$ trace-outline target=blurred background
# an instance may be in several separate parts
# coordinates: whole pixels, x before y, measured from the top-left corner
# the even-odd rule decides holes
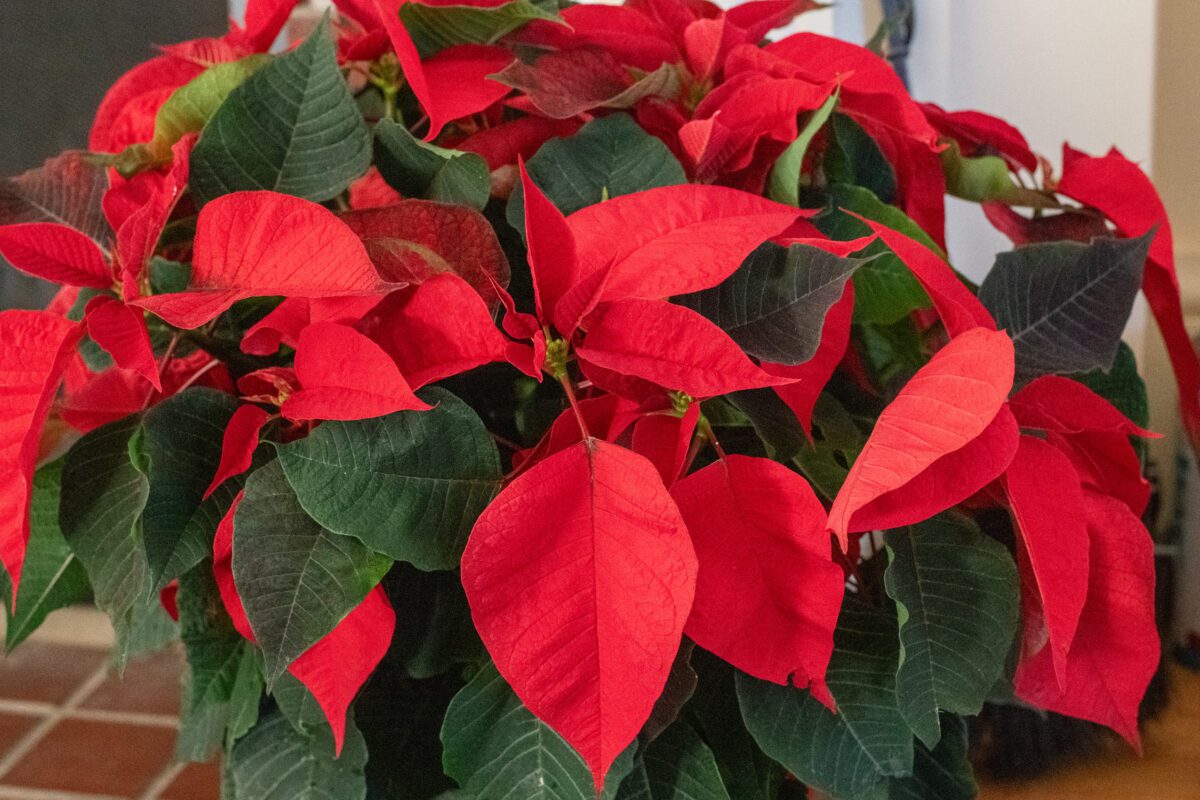
[[[1200,104],[1200,49],[1193,40],[1200,27],[1200,0],[911,0],[911,14],[892,29],[891,50],[915,97],[953,109],[973,108],[995,114],[1019,127],[1036,150],[1058,165],[1063,141],[1097,155],[1114,145],[1148,169],[1158,186],[1172,218],[1184,309],[1192,334],[1200,333],[1200,149],[1195,144],[1195,125]],[[154,54],[153,45],[224,33],[229,16],[240,17],[243,0],[0,0],[0,175],[14,175],[63,150],[84,147],[93,112],[107,89],[121,73]],[[1200,482],[1190,452],[1179,435],[1174,382],[1153,322],[1140,306],[1130,322],[1126,337],[1138,356],[1150,392],[1152,428],[1166,435],[1151,444],[1150,466],[1159,499],[1150,523],[1158,545],[1161,596],[1171,648],[1200,645]],[[1166,782],[1155,790],[1121,789],[1122,776],[1094,765],[1055,784],[988,789],[987,798],[1095,799],[1102,797],[1171,799],[1200,797],[1200,744],[1174,753],[1183,760],[1147,760]],[[214,798],[213,776],[178,783],[180,770],[161,772],[133,789],[17,790],[7,785],[29,755],[15,750],[0,758],[0,799],[77,800],[81,798]],[[950,200],[948,237],[952,261],[966,275],[979,280],[1006,244],[972,205]],[[887,17],[909,0],[839,0],[833,7],[806,15],[795,27],[864,43]],[[37,307],[49,299],[49,287],[6,268],[0,271],[0,307]],[[1195,691],[1170,720],[1200,739],[1200,698]],[[307,0],[290,25],[293,36],[307,29],[328,5],[328,0]],[[116,713],[143,713],[146,726],[171,724],[170,709]],[[0,755],[8,746],[4,712],[0,713]],[[66,716],[87,719],[87,701]],[[0,697],[13,677],[0,672]]]

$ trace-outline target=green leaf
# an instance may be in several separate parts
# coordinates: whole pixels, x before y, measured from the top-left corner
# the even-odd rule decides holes
[[[812,140],[829,119],[839,100],[840,89],[825,101],[823,105],[811,114],[797,137],[776,161],[769,176],[767,186],[767,196],[776,201],[797,207],[800,206],[800,191],[803,164]]]
[[[183,700],[175,752],[178,759],[189,761],[208,761],[229,737],[227,733],[233,720],[236,695],[247,691],[246,680],[257,672],[257,658],[252,646],[235,630],[224,608],[210,566],[207,562],[180,577],[177,605],[180,616],[180,635],[186,652],[188,667],[183,683]],[[261,675],[253,697],[256,712],[261,688]]]
[[[382,583],[397,617],[396,629],[404,633],[395,637],[387,659],[399,667],[408,678],[425,679],[452,672],[463,665],[480,662],[485,655],[483,646],[475,630],[466,596],[458,573],[447,571],[425,572],[399,562],[385,577]]]
[[[830,307],[842,297],[846,283],[868,259],[843,258],[811,245],[795,244],[786,247],[767,241],[753,251],[731,276],[717,286],[698,292],[674,298],[674,302],[697,311],[725,331],[747,353],[762,360],[791,365],[803,364],[815,355],[820,344],[826,315]]]
[[[159,593],[147,584],[147,590],[138,596],[128,613],[114,620],[115,642],[110,658],[116,670],[122,673],[129,659],[137,655],[161,651],[178,639],[178,625],[167,613],[161,602]]]
[[[493,6],[404,4],[400,6],[400,18],[422,56],[428,56],[451,46],[465,44],[491,44],[535,19],[564,24],[556,12],[557,5],[553,3],[535,3],[528,0],[511,0],[500,5]]]
[[[968,757],[968,731],[965,719],[945,716],[942,725],[944,732],[939,744],[932,751],[917,743],[912,776],[892,779],[887,800],[974,800],[978,794],[971,763]]]
[[[830,393],[823,393],[818,399],[814,408],[813,421],[813,447],[801,449],[794,458],[794,462],[802,474],[813,484],[814,488],[831,502],[835,498],[866,439],[866,435],[855,423],[849,412]]]
[[[390,119],[381,119],[374,128],[374,145],[375,161],[381,175],[388,184],[406,197],[421,197],[432,200],[463,205],[479,210],[485,207],[490,196],[490,173],[486,161],[478,154],[442,148],[417,139],[407,129]]]
[[[233,396],[211,389],[194,387],[166,399],[146,412],[143,421],[143,449],[148,463],[146,474],[149,484],[149,492],[143,515],[143,533],[147,558],[155,587],[160,588],[193,567],[210,554],[220,509],[218,504],[204,501],[203,496],[220,464],[224,431],[239,403]]]
[[[796,416],[772,389],[755,389],[735,392],[726,396],[727,400],[747,417],[766,449],[768,457],[785,462],[797,457],[808,447],[807,437]]]
[[[859,257],[879,256],[863,266],[855,273],[855,322],[894,323],[915,310],[930,307],[929,297],[905,264],[881,242],[877,241],[859,253]],[[945,256],[924,231],[900,210],[882,202],[870,190],[857,186],[837,184],[830,188],[831,211],[813,219],[814,224],[831,239],[847,241],[870,234],[870,227],[840,210],[850,211],[894,229],[920,242],[940,255]]]
[[[724,784],[713,753],[690,725],[681,723],[672,726],[650,744],[636,762],[633,773],[623,781],[616,800],[730,800],[730,796]]]
[[[306,513],[331,532],[355,537],[369,548],[426,570],[455,568],[473,523],[498,490],[502,472],[496,447],[480,419],[470,407],[447,391],[434,387],[421,393],[423,399],[436,407],[429,411],[404,411],[379,418],[353,422],[329,422],[316,429],[310,436],[279,448],[279,460]]]
[[[1090,244],[1059,242],[1027,245],[999,255],[979,290],[979,298],[995,318],[998,326],[1008,332],[1015,344],[1017,381],[1026,381],[1044,374],[1080,372],[1096,369],[1109,370],[1113,366],[1120,340],[1141,284],[1143,269],[1155,230],[1135,239],[1095,238]]]
[[[583,759],[554,731],[525,708],[490,662],[452,700],[446,712],[442,730],[444,771],[468,793],[479,798],[508,798],[524,800],[595,800],[596,795],[590,773]],[[621,781],[631,768],[632,761],[630,748],[615,761],[607,778],[603,798],[615,798]]]
[[[827,673],[827,683],[840,711],[834,715],[807,692],[738,675],[737,692],[745,722],[761,748],[804,782],[837,797],[871,800],[886,798],[887,776],[906,775],[913,767],[912,735],[896,704],[895,672],[899,657],[895,620],[884,612],[847,597],[835,636],[835,650]]]
[[[998,156],[964,157],[957,142],[949,139],[947,148],[940,154],[941,162],[947,185],[947,193],[976,203],[995,202],[1038,208],[1057,207],[1056,203],[1046,194],[1025,188],[1015,182],[1005,161]]]
[[[190,283],[192,272],[191,264],[177,262],[157,256],[153,256],[150,261],[148,270],[152,291],[157,294],[181,292],[186,291]]]
[[[361,733],[352,723],[347,726],[345,742],[340,757],[335,758],[332,734],[305,735],[296,731],[282,714],[276,711],[263,716],[253,728],[235,744],[226,759],[229,786],[234,794],[225,800],[364,800],[366,793],[364,770],[368,755]]]
[[[536,184],[565,216],[603,200],[648,189],[687,183],[687,177],[680,163],[661,140],[649,134],[627,114],[619,113],[590,121],[572,136],[548,140],[527,162],[526,168]],[[524,232],[523,188],[518,182],[510,196],[506,210],[506,218],[513,227]]]
[[[190,186],[199,203],[239,190],[273,190],[320,202],[334,198],[367,169],[371,160],[371,137],[338,66],[335,47],[330,37],[328,22],[323,22],[300,46],[280,56],[236,87],[208,121],[190,157]]]
[[[1112,368],[1106,371],[1100,369],[1070,376],[1086,385],[1111,403],[1126,416],[1138,425],[1144,427],[1149,427],[1149,404],[1146,386],[1138,371],[1135,355],[1129,345],[1122,341],[1118,346],[1118,350]]]
[[[96,603],[119,627],[128,623],[130,612],[138,601],[152,594],[152,583],[141,534],[141,515],[149,494],[149,485],[145,475],[133,462],[140,459],[140,417],[135,415],[101,427],[83,436],[65,456],[62,473],[62,489],[59,520],[64,538],[86,570],[95,594]]]
[[[273,696],[280,710],[298,732],[307,735],[313,735],[323,731],[332,736],[332,730],[324,713],[312,692],[297,678],[289,672],[285,672],[278,679],[272,691]]]
[[[59,517],[62,465],[62,460],[44,466],[35,473],[32,488],[30,510],[30,535],[26,551],[17,603],[14,611],[11,599],[11,585],[6,573],[0,572],[7,623],[5,648],[9,653],[39,627],[50,612],[88,598],[90,589],[86,571],[67,544],[59,526]]]
[[[172,146],[188,133],[200,131],[233,90],[271,61],[271,56],[264,54],[254,54],[235,61],[215,64],[187,83],[175,90],[159,108],[156,115],[153,138],[148,142],[131,145],[112,160],[112,165],[126,178],[144,169],[170,162]]]
[[[245,655],[240,662],[238,671],[231,691],[225,745],[226,751],[256,724],[259,717],[261,702],[265,687],[260,650],[249,643],[245,644]]]
[[[859,186],[886,202],[892,202],[897,190],[897,182],[894,168],[884,155],[875,141],[851,118],[843,114],[834,114],[830,122],[830,141],[825,153],[823,167],[828,182]]]
[[[273,461],[252,474],[246,483],[244,496],[235,515],[232,564],[235,584],[263,653],[267,687],[272,688],[291,662],[328,633],[357,606],[382,577],[391,561],[371,551],[355,538],[332,533],[313,521],[303,510],[278,461]]]
[[[1007,549],[978,530],[973,523],[943,516],[903,530],[889,532],[885,538],[890,557],[884,580],[887,593],[896,601],[900,622],[901,657],[895,683],[901,711],[914,733],[930,748],[940,739],[939,711],[977,715],[1003,670],[1019,619],[1019,587],[1016,567]]]

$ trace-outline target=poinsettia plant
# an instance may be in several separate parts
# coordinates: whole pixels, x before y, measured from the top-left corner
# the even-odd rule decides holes
[[[1122,330],[1140,288],[1162,329],[1178,376],[1188,432],[1200,432],[1200,366],[1183,330],[1168,219],[1148,177],[1116,150],[1097,157],[1065,147],[1059,175],[1000,119],[914,102],[885,60],[867,49],[813,34],[768,38],[815,2],[759,0],[722,11],[705,0],[629,0],[624,6],[345,0],[304,41],[270,55],[293,0],[256,0],[225,37],[177,43],[121,77],[103,100],[87,145],[0,184],[0,252],[15,268],[62,286],[47,310],[0,312],[2,499],[8,647],[18,645],[51,610],[91,596],[117,628],[117,658],[179,638],[188,655],[178,756],[201,761],[222,750],[226,798],[797,798],[808,788],[842,799],[974,797],[964,721],[988,702],[1024,704],[1105,724],[1138,747],[1138,705],[1159,658],[1142,448],[1147,402]],[[947,263],[943,212],[947,195],[971,200],[1013,243],[977,287]]]

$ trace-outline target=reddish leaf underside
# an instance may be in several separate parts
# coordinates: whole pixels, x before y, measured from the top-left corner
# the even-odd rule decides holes
[[[788,383],[791,379],[772,376],[754,364],[725,332],[704,317],[690,309],[661,300],[630,299],[601,303],[586,322],[587,335],[577,351],[580,358],[600,368],[654,383],[667,389],[680,390],[694,397],[710,397],[744,389],[768,387]]]
[[[805,479],[785,466],[768,459],[731,455],[676,482],[671,491],[692,537],[699,564],[695,601],[684,632],[696,643],[741,670],[760,679],[802,687],[811,685],[821,695],[826,669],[833,650],[833,634],[841,606],[845,580],[841,568],[832,562],[824,508]]]
[[[1019,535],[1018,559],[1021,567],[1023,604],[1026,609],[1025,654],[1032,655],[1046,643],[1042,636],[1048,636],[1054,668],[1060,687],[1066,684],[1068,655],[1088,592],[1088,537],[1083,492],[1078,475],[1067,456],[1046,441],[1022,434],[1016,456],[1005,475],[1003,483]]]
[[[661,692],[680,643],[684,622],[692,604],[697,569],[695,553],[679,512],[650,461],[621,447],[591,439],[554,454],[513,480],[481,515],[473,530],[462,560],[463,581],[477,629],[500,671],[527,707],[564,737],[588,764],[598,791],[613,760],[636,737]]]
[[[38,311],[10,310],[0,312],[0,384],[5,388],[0,395],[0,491],[0,559],[9,576],[15,606],[29,532],[30,495],[42,429],[59,383],[82,335],[82,327],[60,316]]]
[[[187,291],[153,296],[135,302],[175,326],[190,329],[206,324],[241,299],[256,296],[280,296],[310,298],[378,294],[382,289],[380,280],[361,241],[349,227],[324,207],[303,199],[268,191],[231,192],[208,203],[200,213],[197,223],[191,284]]]
[[[302,654],[288,666],[288,671],[305,685],[317,701],[334,734],[335,752],[340,754],[344,739],[347,711],[358,691],[382,659],[390,645],[395,625],[395,614],[382,586],[377,586],[336,627]],[[254,644],[256,640],[234,582],[231,563],[235,512],[244,494],[239,493],[217,529],[213,546],[213,572],[222,602],[237,632]]]
[[[860,508],[910,482],[941,458],[966,446],[983,433],[997,416],[1011,388],[1014,374],[1014,354],[1012,342],[1005,333],[979,328],[959,334],[918,371],[880,415],[873,430],[834,501],[829,518],[829,527],[846,547],[849,533],[864,530],[853,517]]]
[[[1015,680],[1016,696],[1041,708],[1103,724],[1120,734],[1140,752],[1138,713],[1140,702],[1160,660],[1160,644],[1154,617],[1155,576],[1152,541],[1144,526],[1121,501],[1086,492],[1084,498],[1090,545],[1090,585],[1061,685],[1055,671],[1050,647],[1019,664]]]
[[[364,335],[346,326],[333,323],[317,323],[304,329],[300,336],[295,359],[295,372],[302,389],[288,397],[280,408],[284,417],[294,420],[353,420],[377,417],[402,410],[427,410],[429,406],[417,398],[396,365],[383,349]]]

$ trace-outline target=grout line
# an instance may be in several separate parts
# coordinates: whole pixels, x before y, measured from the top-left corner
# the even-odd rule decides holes
[[[42,740],[66,713],[82,702],[108,678],[108,666],[106,664],[99,667],[90,677],[83,681],[66,700],[61,707],[54,710],[18,741],[0,761],[0,778],[5,775],[30,751]]]
[[[139,796],[139,800],[159,800],[162,792],[166,791],[178,775],[186,768],[187,764],[183,762],[175,762],[168,764],[155,780],[151,782],[144,792]]]
[[[0,700],[0,712],[19,715],[32,716],[46,716],[54,713],[57,707],[51,703],[36,701],[27,701],[4,698]]]
[[[18,787],[0,786],[0,800],[124,800],[126,799],[108,795],[83,794],[65,791],[33,789]]]
[[[77,708],[65,710],[62,716],[71,719],[98,722],[178,729],[179,725],[178,718],[171,715],[141,712],[131,712]]]

